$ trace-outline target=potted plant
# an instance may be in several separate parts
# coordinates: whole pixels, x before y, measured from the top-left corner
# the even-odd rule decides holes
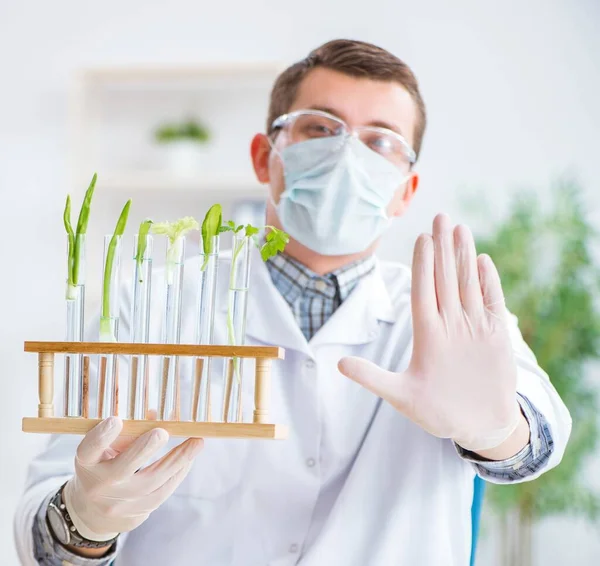
[[[572,433],[561,465],[532,482],[500,486],[489,485],[485,502],[500,525],[501,541],[500,563],[504,566],[532,566],[534,526],[545,518],[561,514],[577,515],[593,520],[600,516],[600,498],[583,481],[586,460],[593,454],[598,436],[598,417],[600,410],[597,395],[597,385],[590,383],[589,364],[600,359],[600,310],[597,299],[600,288],[600,270],[593,257],[592,248],[597,242],[597,233],[587,219],[585,206],[581,199],[581,188],[573,180],[561,180],[554,188],[549,208],[544,208],[545,200],[529,192],[512,200],[507,216],[501,222],[493,224],[486,236],[476,238],[478,253],[488,253],[496,264],[501,276],[508,309],[518,317],[523,337],[536,356],[540,366],[547,371],[554,386],[569,409],[573,420]]]
[[[199,121],[190,118],[181,122],[164,123],[155,130],[155,141],[163,146],[167,167],[174,174],[180,176],[195,176],[201,171],[204,153],[203,148],[209,142],[211,135],[207,127]]]

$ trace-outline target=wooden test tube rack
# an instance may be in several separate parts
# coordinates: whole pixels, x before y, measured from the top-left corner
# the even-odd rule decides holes
[[[34,433],[84,434],[99,423],[100,419],[86,417],[89,413],[89,355],[135,355],[240,358],[254,358],[256,365],[253,422],[208,422],[161,420],[123,420],[122,436],[138,436],[154,428],[164,428],[171,436],[184,437],[218,437],[280,439],[286,438],[288,431],[285,425],[269,423],[270,385],[271,361],[284,358],[284,349],[277,347],[232,346],[211,345],[205,346],[182,344],[178,345],[89,342],[25,342],[24,352],[38,353],[39,380],[38,385],[39,401],[37,417],[25,417],[22,421],[22,431]],[[53,401],[54,395],[54,364],[55,354],[83,354],[83,417],[55,417]]]

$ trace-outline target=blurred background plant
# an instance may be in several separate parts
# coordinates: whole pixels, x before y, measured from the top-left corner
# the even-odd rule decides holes
[[[208,156],[205,149],[212,136],[207,126],[197,120],[190,118],[179,122],[172,122],[164,123],[155,129],[154,136],[156,141],[162,148],[166,169],[173,175],[177,177],[197,177],[206,172]]]
[[[157,142],[162,144],[182,141],[193,142],[200,144],[205,144],[210,140],[211,134],[207,127],[199,121],[193,119],[189,119],[181,122],[171,122],[160,125],[155,131],[155,138]]]
[[[543,201],[533,192],[521,192],[510,201],[507,213],[503,219],[486,227],[484,235],[476,237],[478,253],[487,253],[492,257],[500,272],[508,308],[518,319],[523,336],[569,409],[573,420],[572,434],[562,462],[558,467],[534,481],[513,485],[488,485],[485,502],[500,525],[502,554],[500,558],[502,566],[530,566],[533,562],[532,527],[544,518],[561,514],[582,517],[594,521],[600,516],[600,497],[587,486],[585,479],[586,462],[595,450],[599,432],[598,383],[591,380],[590,363],[600,359],[600,311],[598,303],[600,287],[600,270],[594,258],[594,247],[598,242],[598,234],[587,219],[587,212],[581,196],[583,192],[576,180],[566,178],[558,181]],[[479,208],[478,218],[491,218]]]

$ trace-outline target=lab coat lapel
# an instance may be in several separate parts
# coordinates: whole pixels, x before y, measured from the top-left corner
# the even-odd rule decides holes
[[[358,285],[326,323],[315,335],[310,342],[311,347],[329,343],[355,345],[367,343],[376,339],[379,334],[379,321],[393,323],[396,319],[394,308],[382,275],[378,260],[373,271],[361,279]]]

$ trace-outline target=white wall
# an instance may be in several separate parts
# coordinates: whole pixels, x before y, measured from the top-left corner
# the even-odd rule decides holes
[[[63,324],[62,285],[63,240],[60,211],[68,184],[67,84],[72,72],[82,65],[145,62],[179,63],[218,60],[296,60],[323,41],[342,35],[380,43],[408,61],[418,73],[429,109],[430,125],[423,150],[421,192],[408,216],[396,225],[382,249],[385,256],[407,259],[416,234],[427,229],[435,211],[457,211],[456,188],[467,185],[501,198],[510,189],[529,185],[544,188],[552,176],[568,169],[577,172],[587,189],[587,199],[599,218],[600,134],[600,3],[596,0],[421,1],[393,0],[330,2],[310,0],[294,4],[265,0],[219,3],[184,0],[151,3],[143,0],[90,2],[63,0],[28,2],[3,0],[0,5],[0,224],[3,229],[0,287],[3,323],[0,328],[2,387],[0,402],[0,564],[17,564],[12,545],[12,516],[29,458],[40,446],[43,439],[19,433],[20,417],[35,410],[36,378],[35,359],[21,352],[24,339],[55,339]],[[539,530],[539,564],[595,564],[600,560],[600,537],[596,531],[561,518]],[[485,545],[480,563],[492,565],[492,546]],[[578,548],[579,561],[562,548]]]

